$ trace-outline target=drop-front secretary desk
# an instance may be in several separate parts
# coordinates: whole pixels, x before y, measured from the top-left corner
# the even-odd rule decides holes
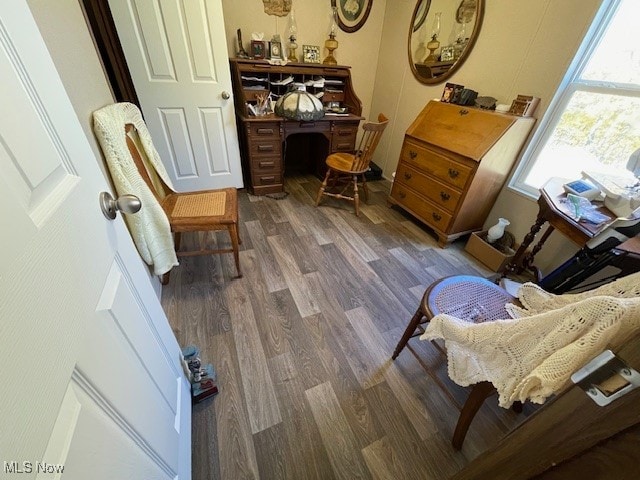
[[[254,195],[283,192],[284,160],[294,162],[309,162],[314,173],[320,176],[324,174],[326,157],[329,153],[354,150],[362,106],[353,89],[349,67],[299,63],[290,63],[284,66],[272,65],[263,60],[230,59],[244,181]],[[322,119],[310,122],[286,120],[272,113],[264,116],[251,115],[249,105],[255,105],[258,97],[271,93],[273,98],[277,98],[287,92],[293,82],[306,83],[308,92],[319,97],[322,103],[346,109],[347,113],[339,115],[325,115]],[[301,133],[296,140],[291,137]]]
[[[435,101],[430,101],[406,131],[389,202],[403,208],[434,230],[438,237],[438,242],[442,246],[467,233],[481,229],[535,121],[533,117],[521,117]]]

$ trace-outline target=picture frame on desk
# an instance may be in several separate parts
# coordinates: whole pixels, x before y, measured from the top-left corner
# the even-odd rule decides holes
[[[311,45],[303,45],[303,63],[317,63],[317,64],[321,63],[320,50],[319,46]]]
[[[251,57],[254,59],[264,59],[265,57],[265,45],[264,41],[256,40],[252,40],[251,43]]]
[[[282,60],[283,58],[282,50],[282,46],[281,42],[273,41],[270,42],[269,51],[269,55],[270,59],[278,59]]]

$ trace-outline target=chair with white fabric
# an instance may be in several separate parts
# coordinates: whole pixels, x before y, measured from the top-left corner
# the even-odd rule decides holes
[[[531,283],[522,284],[516,298],[484,278],[462,275],[443,278],[430,286],[395,349],[391,359],[396,359],[411,337],[419,335],[422,340],[444,339],[450,379],[462,386],[473,386],[460,414],[452,440],[455,450],[460,449],[473,418],[486,399],[497,391],[500,406],[504,408],[526,401],[541,404],[550,396],[559,392],[568,384],[571,374],[608,348],[619,344],[640,328],[640,273],[635,273],[590,291],[577,294],[553,295]]]
[[[119,195],[127,193],[134,194],[141,199],[143,207],[135,219],[126,219],[139,252],[147,263],[154,266],[154,273],[161,276],[163,285],[169,282],[169,270],[178,263],[176,256],[186,256],[233,253],[238,277],[242,276],[240,269],[239,256],[238,211],[237,192],[235,188],[188,192],[176,192],[154,146],[149,132],[138,108],[131,103],[116,103],[94,112],[94,130],[104,153],[110,172]],[[180,237],[182,232],[208,232],[216,230],[228,230],[231,247],[211,249],[202,246],[199,250],[180,251]]]

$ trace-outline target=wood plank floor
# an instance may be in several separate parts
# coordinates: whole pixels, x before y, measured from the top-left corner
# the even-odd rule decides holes
[[[414,339],[410,342],[432,374],[428,376],[407,348],[394,363],[389,358],[427,285],[445,275],[462,274],[492,275],[463,252],[464,240],[444,249],[438,248],[434,237],[401,211],[387,206],[388,181],[370,182],[370,203],[362,205],[360,218],[354,215],[351,203],[327,198],[318,209],[312,205],[320,182],[312,176],[287,177],[286,190],[291,194],[283,200],[251,196],[244,192],[239,194],[242,279],[234,279],[235,269],[231,255],[183,258],[164,288],[162,301],[180,345],[197,344],[204,362],[213,363],[218,373],[219,395],[193,407],[193,479],[443,479],[453,475],[525,417],[497,407],[497,399],[487,400],[472,424],[461,452],[454,451],[449,443],[459,413],[452,401],[463,402],[467,392],[446,377],[446,361],[431,344]],[[229,244],[225,231],[203,237],[209,244]],[[199,239],[183,235],[186,249]]]

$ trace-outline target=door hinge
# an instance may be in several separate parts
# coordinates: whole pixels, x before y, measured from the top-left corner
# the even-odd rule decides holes
[[[582,388],[593,401],[600,406],[605,406],[640,386],[640,373],[628,366],[610,350],[606,350],[577,371],[571,377],[572,382]]]

